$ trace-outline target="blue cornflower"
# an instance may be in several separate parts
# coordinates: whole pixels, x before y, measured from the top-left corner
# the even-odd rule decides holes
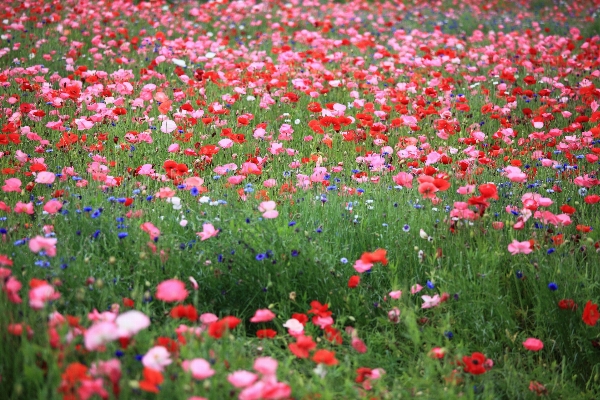
[[[290,221],[288,224],[289,227],[291,227],[297,224],[296,223],[295,221]]]
[[[554,282],[552,282],[548,284],[548,288],[552,291],[554,291],[558,290],[558,285]]]
[[[348,259],[344,257],[340,259],[340,262],[344,264],[348,263]]]
[[[523,273],[519,270],[517,270],[515,274],[517,275],[515,276],[519,279],[522,279],[523,277]]]
[[[125,238],[129,235],[128,234],[127,232],[119,232],[118,234],[118,238],[121,239]]]
[[[292,250],[291,252],[291,256],[293,257],[297,257],[299,253],[298,250]]]
[[[199,190],[195,187],[194,187],[190,190],[190,194],[195,197],[196,196],[198,196],[199,192]]]
[[[426,286],[430,289],[434,289],[435,287],[434,283],[429,280],[428,280],[426,285],[428,285]]]
[[[409,232],[410,230],[410,226],[407,224],[405,224],[402,229],[403,229],[404,232]]]
[[[267,257],[266,254],[260,253],[256,255],[255,258],[257,261],[261,261],[265,259]]]

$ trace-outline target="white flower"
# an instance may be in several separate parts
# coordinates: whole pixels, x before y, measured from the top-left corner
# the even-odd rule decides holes
[[[186,62],[183,60],[175,58],[172,59],[173,64],[177,65],[178,66],[183,68],[186,67]]]
[[[213,52],[207,52],[205,55],[206,58],[211,59],[215,57],[217,55]]]
[[[422,239],[428,239],[429,235],[422,229],[421,228],[419,234]]]

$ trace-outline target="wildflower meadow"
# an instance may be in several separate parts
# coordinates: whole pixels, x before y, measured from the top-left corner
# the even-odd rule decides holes
[[[0,399],[125,400],[133,399],[238,400],[395,399],[600,399],[600,33],[598,0],[565,1],[217,0],[206,1],[8,0],[0,3]]]

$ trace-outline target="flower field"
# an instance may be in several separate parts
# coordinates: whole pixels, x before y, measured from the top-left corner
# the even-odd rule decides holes
[[[600,397],[600,159],[600,30],[598,1],[437,1],[427,2],[299,0],[133,1],[5,1],[0,8],[0,399],[243,399],[527,399],[531,398],[594,399]]]

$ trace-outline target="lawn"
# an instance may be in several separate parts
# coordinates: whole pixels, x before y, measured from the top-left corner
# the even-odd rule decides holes
[[[459,1],[416,2],[368,1],[61,1],[8,1],[0,5],[0,334],[0,399],[182,399],[186,400],[331,399],[595,399],[600,397],[600,176],[600,32],[597,2]]]

